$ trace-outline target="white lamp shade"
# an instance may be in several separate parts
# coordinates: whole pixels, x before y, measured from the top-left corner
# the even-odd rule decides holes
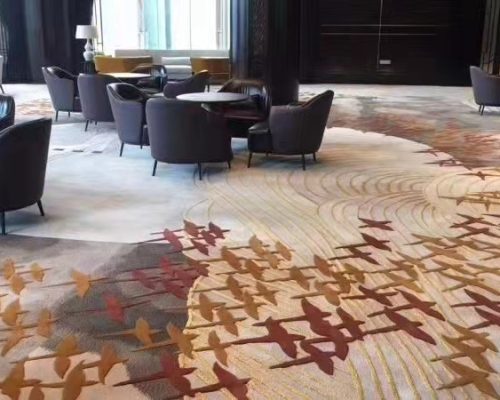
[[[93,39],[98,37],[98,34],[97,27],[92,25],[78,25],[76,31],[76,39]]]

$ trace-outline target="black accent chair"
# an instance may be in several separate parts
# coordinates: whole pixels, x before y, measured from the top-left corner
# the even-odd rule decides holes
[[[320,148],[331,108],[334,95],[333,91],[327,91],[302,104],[272,107],[269,119],[267,122],[257,124],[249,129],[248,144],[249,153],[248,162],[248,168],[251,167],[253,153],[288,155],[302,155],[302,170],[306,169],[305,154],[312,154],[316,162],[316,153]]]
[[[205,92],[209,82],[210,76],[209,72],[205,70],[198,73],[194,75],[190,78],[180,81],[168,82],[164,88],[163,93],[166,98],[174,99],[178,96],[182,94]]]
[[[107,86],[108,95],[116,126],[121,143],[120,154],[121,158],[125,144],[138,145],[142,148],[145,145],[149,145],[145,115],[145,106],[148,96],[135,86],[125,83],[112,83]]]
[[[232,79],[223,85],[219,92],[224,92],[245,94],[249,96],[249,100],[228,105],[224,107],[223,112],[233,136],[234,137],[246,138],[248,135],[248,129],[257,123],[268,120],[272,102],[269,90],[265,82],[258,80],[250,80]]]
[[[87,131],[90,121],[99,122],[114,122],[114,119],[106,87],[108,84],[120,82],[119,80],[111,76],[102,74],[81,74],[78,78],[78,85],[80,96],[83,116],[86,120],[85,131]]]
[[[14,124],[15,116],[15,103],[14,98],[10,96],[0,95],[0,131],[9,127]]]
[[[230,169],[233,156],[231,146],[231,137],[227,129],[222,115],[207,111],[198,104],[163,98],[155,98],[148,100],[146,106],[146,112],[151,153],[154,160],[153,175],[155,177],[158,162],[178,164],[198,164],[199,179],[202,180],[202,163],[227,162]]]
[[[56,122],[58,119],[59,111],[68,112],[68,116],[70,116],[72,112],[82,112],[78,90],[77,78],[76,76],[61,68],[53,66],[51,67],[42,67],[42,72],[47,85],[53,106],[56,112]]]
[[[0,132],[0,219],[3,236],[6,232],[5,213],[37,204],[41,215],[45,216],[41,200],[43,194],[52,122],[52,119],[44,118],[12,126]]]
[[[143,78],[139,80],[135,86],[139,87],[140,89],[149,94],[153,94],[162,92],[164,88],[167,83],[168,76],[166,67],[162,65],[153,64],[151,65],[140,65],[134,68],[132,72],[137,73],[141,73],[150,74],[151,76],[147,78]]]
[[[479,106],[479,114],[484,115],[485,106],[500,107],[500,76],[491,75],[484,71],[479,67],[471,66],[470,71],[473,90],[475,101]]]

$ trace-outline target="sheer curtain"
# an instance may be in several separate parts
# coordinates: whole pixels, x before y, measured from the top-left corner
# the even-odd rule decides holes
[[[101,44],[102,50],[107,54],[112,54],[115,49],[141,49],[206,50],[229,49],[229,0],[96,0],[95,19],[102,33]]]

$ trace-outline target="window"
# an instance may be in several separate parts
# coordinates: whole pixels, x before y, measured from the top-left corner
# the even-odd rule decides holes
[[[97,47],[107,54],[112,54],[117,49],[158,49],[181,50],[222,50],[229,49],[229,0],[95,0],[94,20],[102,34]]]

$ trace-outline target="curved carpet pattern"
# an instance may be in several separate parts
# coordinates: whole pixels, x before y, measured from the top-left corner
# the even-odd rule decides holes
[[[130,398],[135,399],[218,398],[259,399],[405,399],[500,398],[500,281],[498,264],[500,231],[500,168],[469,169],[450,155],[415,142],[375,133],[335,127],[327,131],[317,165],[311,160],[306,173],[300,170],[298,159],[258,157],[250,170],[236,168],[231,174],[209,174],[201,184],[207,199],[186,206],[184,227],[155,234],[151,242],[164,244],[158,260],[146,265],[96,266],[89,275],[81,274],[85,265],[75,265],[73,273],[53,267],[5,264],[2,284],[2,332],[0,336],[3,357],[14,366],[0,365],[0,371],[6,371],[0,386],[5,398],[56,399]],[[99,311],[97,320],[81,333],[82,319],[74,316]],[[38,305],[36,298],[55,296],[50,310]]]

